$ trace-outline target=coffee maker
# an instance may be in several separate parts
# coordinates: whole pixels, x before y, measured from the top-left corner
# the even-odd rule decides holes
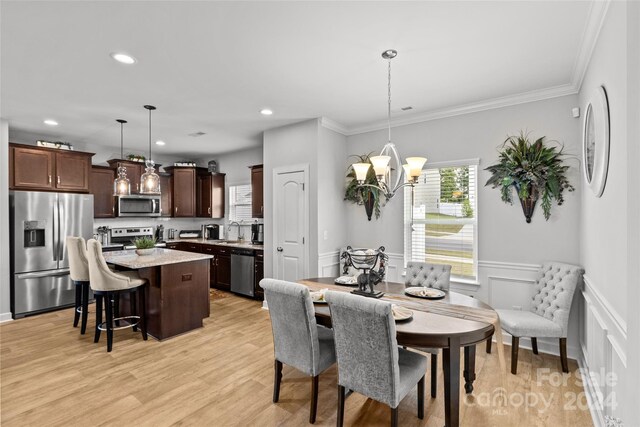
[[[260,245],[264,243],[264,224],[262,224],[255,222],[255,223],[251,225],[251,238],[252,244],[256,244]]]
[[[203,237],[209,240],[220,240],[224,239],[224,226],[217,224],[206,224],[205,227],[206,234]]]

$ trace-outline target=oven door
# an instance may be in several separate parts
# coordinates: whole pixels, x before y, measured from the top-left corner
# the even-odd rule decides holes
[[[160,216],[160,211],[161,205],[159,196],[132,195],[128,196],[122,196],[118,197],[118,216],[123,217],[156,217]]]

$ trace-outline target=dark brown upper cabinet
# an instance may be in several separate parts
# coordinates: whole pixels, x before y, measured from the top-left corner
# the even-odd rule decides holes
[[[173,179],[172,174],[165,172],[159,172],[161,193],[161,217],[173,217]]]
[[[115,171],[111,167],[103,166],[92,166],[89,184],[90,192],[94,197],[94,218],[110,218],[115,217],[115,198],[113,195],[113,187],[115,176]]]
[[[250,166],[251,172],[252,203],[252,218],[263,218],[264,214],[263,191],[263,165],[256,165]]]
[[[192,167],[172,167],[165,167],[165,171],[171,173],[173,177],[172,200],[173,198],[173,217],[196,217],[196,169]]]
[[[145,166],[144,163],[120,159],[112,159],[107,161],[110,167],[112,167],[115,171],[121,165],[126,168],[126,175],[129,180],[130,184],[130,190],[131,194],[140,194],[140,181],[141,177],[145,170]],[[156,171],[158,168],[156,165]]]
[[[220,173],[210,174],[206,169],[197,168],[197,217],[222,219],[225,215],[225,174]]]
[[[10,189],[23,190],[58,191],[88,193],[91,169],[91,160],[93,153],[80,152],[17,144],[10,144],[9,163]]]

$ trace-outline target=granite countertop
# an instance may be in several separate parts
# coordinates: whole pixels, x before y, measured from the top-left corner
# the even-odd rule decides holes
[[[216,240],[212,240],[200,238],[190,238],[188,239],[182,239],[166,240],[166,243],[193,243],[207,245],[226,246],[230,247],[251,249],[263,251],[264,249],[264,245],[260,245],[252,244],[251,241],[241,241],[243,242],[236,241]]]
[[[203,254],[179,251],[161,248],[155,248],[154,254],[140,256],[135,253],[135,250],[129,250],[105,252],[103,255],[107,263],[113,264],[119,266],[132,269],[136,269],[160,266],[169,264],[173,264],[204,260],[213,258],[212,255]]]

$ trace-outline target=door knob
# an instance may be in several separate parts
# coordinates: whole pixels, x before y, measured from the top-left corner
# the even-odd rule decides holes
[[[284,251],[283,250],[283,248],[281,247],[277,247],[277,251],[280,252]]]

